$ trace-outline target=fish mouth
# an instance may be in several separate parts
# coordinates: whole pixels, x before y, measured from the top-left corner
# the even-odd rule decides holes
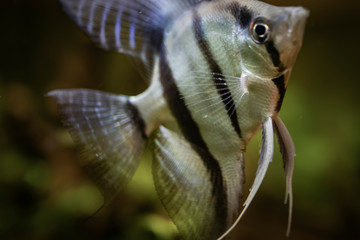
[[[281,51],[283,57],[282,62],[287,68],[291,68],[295,62],[298,53],[302,45],[305,27],[307,19],[309,16],[309,11],[302,7],[287,7],[289,16],[286,22],[287,25],[289,26],[286,32],[283,40],[287,42],[286,43]]]
[[[306,21],[309,16],[309,11],[306,9],[302,7],[292,7],[291,10],[290,25],[294,27],[289,28],[288,32],[287,33],[288,37],[292,40],[293,45],[299,45],[301,46],[305,28]]]

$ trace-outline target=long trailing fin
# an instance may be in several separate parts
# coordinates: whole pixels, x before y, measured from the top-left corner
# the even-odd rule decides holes
[[[115,50],[124,53],[142,60],[146,66],[152,63],[152,57],[153,53],[158,51],[162,43],[165,26],[184,11],[203,0],[175,0],[171,1],[167,0],[60,0],[65,10],[69,15],[82,29],[86,33],[90,36],[93,41],[99,44],[102,48]]]
[[[182,238],[191,240],[194,239],[200,239],[204,240],[215,239],[225,230],[222,226],[225,226],[227,220],[222,218],[217,218],[216,208],[218,200],[211,181],[211,174],[198,154],[188,142],[180,135],[169,130],[164,127],[160,127],[155,137],[155,146],[153,168],[153,175],[156,189],[161,200],[169,215],[177,227]]]
[[[252,201],[262,182],[264,178],[267,171],[269,165],[272,160],[274,148],[273,127],[272,122],[272,118],[268,117],[263,124],[262,139],[261,145],[260,156],[256,176],[253,184],[250,190],[250,192],[244,204],[244,208],[236,220],[233,224],[218,240],[224,239],[235,227],[241,219],[247,209]]]
[[[75,143],[80,150],[82,163],[104,196],[105,204],[109,203],[124,186],[126,185],[133,175],[139,163],[139,158],[143,151],[146,141],[146,136],[144,132],[144,123],[135,106],[130,102],[126,96],[110,94],[99,91],[82,89],[78,90],[53,90],[46,95],[55,98],[58,105],[58,109],[65,127],[68,129]]]
[[[295,146],[292,139],[290,134],[281,119],[278,116],[273,119],[275,133],[277,137],[284,164],[285,174],[286,180],[286,184],[285,205],[289,199],[289,205],[288,224],[287,228],[286,235],[289,236],[290,232],[292,217],[293,200],[292,181],[294,166],[294,158],[296,154],[295,151]]]

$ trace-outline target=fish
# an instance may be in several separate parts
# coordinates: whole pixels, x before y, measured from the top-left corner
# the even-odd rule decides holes
[[[63,124],[69,131],[81,154],[82,164],[104,196],[104,203],[109,204],[131,179],[139,164],[141,155],[146,147],[152,148],[152,173],[155,187],[159,198],[183,239],[224,239],[236,226],[253,199],[263,180],[273,156],[276,135],[282,156],[286,179],[286,199],[289,203],[288,234],[290,230],[293,200],[292,189],[295,149],[292,139],[279,114],[294,64],[302,44],[306,21],[310,12],[302,7],[280,7],[254,0],[60,0],[64,10],[77,25],[101,48],[125,54],[142,63],[140,69],[148,74],[149,86],[145,91],[134,97],[88,89],[63,89],[51,91],[46,95],[55,99]],[[240,202],[243,192],[246,145],[258,131],[262,131],[260,154],[256,176],[241,210]]]

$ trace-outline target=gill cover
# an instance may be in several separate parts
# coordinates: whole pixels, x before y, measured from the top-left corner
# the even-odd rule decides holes
[[[301,47],[306,19],[309,14],[308,10],[301,7],[274,7],[266,4],[265,7],[261,8],[255,16],[251,24],[248,29],[244,30],[242,35],[238,36],[241,47],[240,51],[243,59],[247,59],[243,63],[245,71],[258,77],[264,79],[269,79],[277,77],[291,70]]]

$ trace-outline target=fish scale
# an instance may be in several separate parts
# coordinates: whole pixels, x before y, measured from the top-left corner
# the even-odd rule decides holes
[[[104,195],[105,204],[109,203],[124,187],[134,174],[146,145],[151,146],[154,154],[152,171],[156,190],[162,203],[184,239],[223,239],[229,234],[239,221],[260,187],[272,159],[274,143],[273,132],[278,137],[284,163],[286,179],[286,195],[289,200],[289,217],[287,234],[289,234],[293,201],[291,184],[294,165],[295,147],[287,130],[278,115],[283,102],[287,85],[296,56],[302,44],[302,39],[308,11],[301,7],[278,7],[254,0],[215,0],[211,1],[191,0],[60,0],[69,15],[91,39],[105,49],[114,50],[142,60],[151,73],[149,88],[137,96],[128,96],[106,93],[94,90],[78,89],[52,91],[47,95],[55,98],[64,124],[81,150],[83,165]],[[244,154],[247,144],[259,129],[263,130],[259,164],[254,182],[242,209],[239,205],[244,179]]]

